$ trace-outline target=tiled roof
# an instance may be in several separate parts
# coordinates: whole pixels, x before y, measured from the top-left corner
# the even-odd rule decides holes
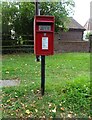
[[[85,28],[81,25],[73,18],[71,16],[69,24],[66,26],[70,29],[78,29],[85,30]]]

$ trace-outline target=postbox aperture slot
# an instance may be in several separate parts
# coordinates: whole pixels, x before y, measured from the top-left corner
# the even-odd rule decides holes
[[[51,31],[51,25],[39,25],[39,31]]]
[[[46,31],[51,32],[53,28],[52,25],[53,27],[52,23],[48,23],[44,22],[45,23],[41,22],[38,22],[37,25],[37,29],[35,30],[43,32]]]

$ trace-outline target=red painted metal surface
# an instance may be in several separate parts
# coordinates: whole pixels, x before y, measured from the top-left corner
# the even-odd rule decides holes
[[[54,53],[54,21],[55,21],[53,16],[35,16],[34,19],[34,53],[37,55],[53,55]]]

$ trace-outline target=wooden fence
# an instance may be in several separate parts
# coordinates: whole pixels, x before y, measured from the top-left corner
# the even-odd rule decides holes
[[[18,38],[14,39],[8,39],[10,40],[6,39],[3,39],[3,36],[2,39],[0,42],[0,44],[2,40],[2,46],[1,44],[0,49],[3,54],[8,53],[12,53],[23,52],[27,52],[25,53],[29,52],[33,53],[34,51],[34,42],[33,38],[34,39],[32,35],[28,36],[22,36],[23,38],[21,42],[21,39],[16,39]],[[54,40],[54,50],[56,53],[69,52],[92,52],[92,36],[91,34],[89,41],[81,41],[77,42],[79,41],[75,42],[77,41],[68,42],[64,42],[56,40]]]
[[[20,39],[20,37],[15,37],[14,39],[10,39],[6,37],[3,37],[2,35],[2,52],[3,54],[7,53],[11,53],[24,52],[32,52],[33,54],[34,48],[34,43],[33,36],[32,35],[28,36],[30,35],[26,36],[28,35],[22,35]]]

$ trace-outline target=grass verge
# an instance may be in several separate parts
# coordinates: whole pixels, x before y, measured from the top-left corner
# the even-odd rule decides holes
[[[90,91],[90,54],[88,53],[64,53],[62,54],[56,54],[53,56],[47,56],[46,59],[46,84],[45,95],[42,97],[40,93],[40,79],[41,74],[40,67],[41,66],[40,62],[35,62],[35,56],[32,54],[21,54],[5,55],[3,56],[2,67],[2,79],[12,79],[18,79],[22,82],[19,86],[13,87],[3,87],[2,90],[2,110],[3,108],[2,114],[3,118],[24,118],[28,117],[33,118],[90,118],[91,116],[90,103],[91,98]]]

